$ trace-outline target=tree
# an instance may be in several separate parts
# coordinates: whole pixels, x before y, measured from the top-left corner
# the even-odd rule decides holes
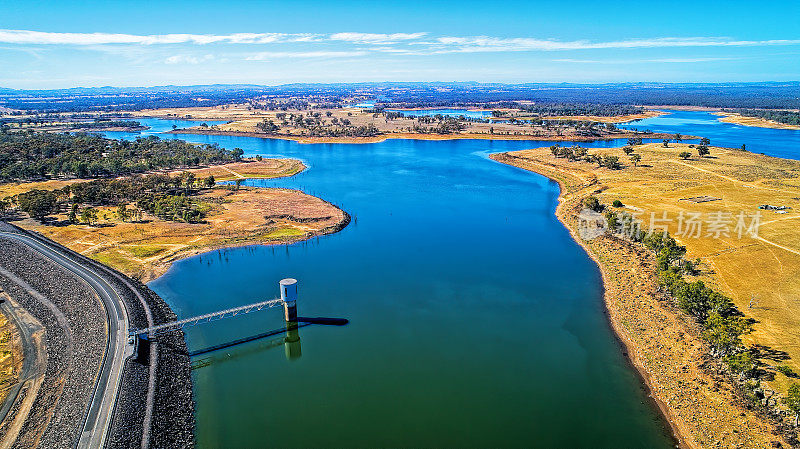
[[[17,195],[17,202],[21,210],[27,213],[32,217],[41,221],[47,216],[55,212],[57,204],[57,197],[53,191],[35,189],[28,192]]]
[[[668,145],[670,141],[669,139],[664,139],[663,142],[663,147],[669,147],[669,145]]]
[[[630,155],[634,150],[632,146],[625,146],[624,148],[623,146],[623,151],[626,155]]]
[[[0,199],[0,215],[3,215],[7,211],[10,206],[10,201],[4,199]]]
[[[585,207],[594,211],[599,212],[603,210],[603,206],[602,205],[597,198],[593,196],[590,196],[584,199],[584,205]]]
[[[638,145],[642,145],[643,143],[643,139],[641,138],[629,138],[627,142],[628,142],[628,145],[633,146]]]
[[[682,135],[679,133],[675,133],[673,137],[676,142],[681,142],[682,140]]]
[[[710,154],[710,151],[708,147],[704,145],[702,145],[697,147],[698,154],[700,157],[704,157]]]
[[[185,177],[185,186],[187,194],[190,190],[191,190],[195,183],[196,179],[196,175],[192,173],[187,173]]]
[[[236,179],[235,182],[235,190],[239,190],[240,187],[242,183],[242,179]]]
[[[94,224],[97,220],[97,210],[91,207],[87,207],[82,210],[80,215],[81,221],[90,225]]]
[[[262,122],[257,124],[256,128],[261,130],[267,134],[275,134],[280,130],[280,126],[276,125],[271,119],[264,119]]]
[[[641,160],[641,155],[639,154],[631,154],[629,157],[634,166],[638,166],[638,164]]]
[[[746,151],[746,144],[742,144],[741,146],[741,150],[744,151]]]
[[[78,209],[78,204],[76,203],[72,203],[70,208],[70,212],[68,218],[70,222],[74,224],[78,223],[77,213]]]
[[[122,203],[117,207],[117,211],[116,212],[121,221],[125,222],[129,217],[130,219],[130,213],[127,208],[126,204]]]
[[[608,168],[613,170],[617,170],[622,168],[622,166],[619,162],[619,158],[616,156],[603,156],[602,163],[602,165]]]
[[[240,161],[241,157],[244,153],[244,152],[242,149],[237,147],[232,150],[232,152],[233,156],[236,162]]]
[[[752,372],[755,367],[755,362],[752,354],[748,351],[745,351],[727,356],[724,360],[730,369],[735,372],[746,376]]]
[[[204,183],[207,188],[215,187],[214,186],[216,181],[213,175],[211,175],[206,178],[205,179]]]
[[[705,146],[710,145],[710,139],[704,137],[700,139],[700,144]]]
[[[685,160],[691,157],[691,153],[687,151],[684,151],[680,153],[679,156],[680,157]]]
[[[795,426],[798,426],[798,420],[800,417],[800,384],[794,383],[788,389],[787,397],[784,400],[784,402],[787,406],[791,412],[795,414]]]
[[[620,221],[616,213],[612,211],[608,211],[605,213],[606,225],[607,223],[607,228],[613,231],[617,230],[620,224]]]
[[[612,204],[613,207],[623,207],[623,203],[620,200],[616,199],[618,200],[614,200]]]

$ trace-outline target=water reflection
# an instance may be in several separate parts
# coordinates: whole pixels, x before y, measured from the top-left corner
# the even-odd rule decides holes
[[[211,365],[241,358],[256,354],[261,354],[271,349],[284,346],[287,360],[295,360],[301,357],[301,346],[299,329],[312,323],[291,323],[287,322],[284,328],[275,329],[264,333],[191,352],[190,356],[194,358],[191,368],[198,369]],[[231,348],[238,345],[238,348],[228,351],[221,350]]]

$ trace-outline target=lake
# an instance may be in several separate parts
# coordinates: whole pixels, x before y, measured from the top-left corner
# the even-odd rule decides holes
[[[712,145],[733,148],[740,148],[744,143],[747,150],[756,153],[761,153],[771,156],[792,159],[800,159],[800,130],[792,130],[752,127],[722,122],[717,119],[721,117],[704,111],[682,111],[670,110],[669,114],[628,123],[620,126],[624,128],[635,128],[641,130],[649,129],[654,132],[677,133],[709,138]]]
[[[290,344],[280,335],[197,357],[194,378],[199,447],[438,446],[459,447],[670,447],[674,441],[621,351],[606,319],[599,270],[554,216],[559,186],[541,176],[489,160],[490,153],[551,145],[547,142],[484,140],[423,141],[390,139],[376,144],[299,144],[290,141],[228,136],[177,135],[185,140],[242,148],[246,155],[283,156],[303,159],[310,169],[288,179],[246,181],[251,186],[298,188],[339,205],[353,216],[353,222],[339,233],[288,246],[254,246],[216,251],[176,262],[167,273],[149,284],[181,318],[275,297],[280,279],[295,276],[300,284],[299,316],[349,318],[347,327],[312,325],[300,328]],[[281,310],[271,310],[187,329],[190,350],[284,327]],[[697,135],[716,127],[701,116],[678,114],[630,125]],[[724,131],[727,123],[710,137],[713,145],[735,140],[751,145],[751,135],[761,136],[759,127]],[[768,149],[798,156],[798,136],[794,134]],[[623,140],[581,145],[588,146],[622,146]]]

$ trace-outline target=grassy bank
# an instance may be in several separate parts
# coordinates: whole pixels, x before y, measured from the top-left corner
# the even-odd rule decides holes
[[[546,148],[494,155],[492,159],[539,173],[559,182],[562,189],[557,215],[601,268],[606,289],[605,300],[613,327],[625,345],[630,358],[641,374],[684,444],[696,447],[769,447],[773,441],[787,442],[773,433],[774,425],[749,409],[719,363],[708,358],[709,349],[696,322],[675,307],[659,287],[653,254],[636,244],[608,235],[589,240],[580,239],[578,214],[583,208],[583,199],[593,194],[607,204],[619,199],[625,206],[615,209],[648,218],[650,212],[671,214],[722,211],[755,213],[759,204],[790,203],[800,196],[797,180],[800,175],[800,163],[754,155],[744,152],[712,148],[710,158],[698,158],[694,148],[683,145],[648,144],[635,147],[635,154],[642,156],[638,168],[629,163],[622,149],[592,149],[599,156],[615,156],[626,163],[618,171],[587,162],[557,158]],[[732,297],[741,311],[758,321],[748,343],[759,343],[791,358],[762,359],[762,368],[771,380],[768,387],[784,393],[790,379],[775,368],[779,365],[797,366],[797,304],[780,299],[798,287],[796,277],[800,262],[795,252],[800,249],[794,233],[780,227],[796,217],[793,211],[785,214],[765,216],[759,238],[681,238],[680,243],[688,248],[688,258],[701,258],[702,273],[697,277]],[[702,195],[720,199],[698,203],[683,200]],[[693,151],[694,156],[686,160],[679,157],[682,151]],[[759,294],[759,304],[752,308],[751,294]],[[668,229],[673,235],[677,233],[677,222]]]

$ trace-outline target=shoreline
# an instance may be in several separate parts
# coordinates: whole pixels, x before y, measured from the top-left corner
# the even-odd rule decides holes
[[[568,231],[573,239],[597,265],[602,277],[604,312],[626,359],[635,370],[649,396],[672,431],[673,436],[682,448],[716,447],[724,440],[743,447],[762,447],[768,443],[784,441],[767,419],[747,409],[733,392],[736,387],[728,384],[715,365],[706,359],[703,342],[697,339],[698,327],[660,297],[659,291],[647,288],[657,283],[653,255],[629,242],[605,235],[586,242],[577,232],[578,216],[584,198],[607,188],[595,178],[587,179],[541,162],[504,153],[494,153],[488,157],[497,162],[517,167],[543,176],[559,184],[559,193],[555,216]],[[647,286],[647,279],[654,283]]]
[[[494,153],[489,155],[490,159],[496,162],[514,166],[537,174],[557,183],[559,187],[558,203],[554,211],[554,215],[567,230],[573,240],[595,264],[600,272],[604,306],[603,313],[618,345],[622,351],[624,358],[636,373],[653,407],[659,411],[666,424],[670,429],[673,438],[679,447],[684,449],[698,447],[688,443],[676,421],[676,417],[665,402],[657,396],[651,377],[644,367],[637,354],[636,347],[630,339],[623,332],[618,321],[613,316],[610,309],[609,292],[608,287],[611,283],[608,273],[600,259],[590,248],[577,233],[575,229],[566,222],[567,206],[565,195],[569,190],[563,178],[558,177],[553,174],[521,167],[510,163],[505,159],[511,157],[506,153]],[[586,187],[594,185],[596,180],[586,183]]]
[[[672,139],[675,134],[663,133],[616,133],[601,137],[587,136],[551,136],[483,134],[478,133],[441,135],[437,134],[397,133],[389,133],[371,137],[321,137],[274,135],[245,131],[232,131],[185,129],[176,129],[162,134],[188,134],[251,137],[266,139],[290,140],[302,144],[314,144],[327,143],[364,144],[379,143],[391,139],[426,140],[436,141],[445,140],[519,140],[530,141],[587,142],[606,141],[636,137],[646,139]],[[695,139],[697,136],[683,136],[684,139]]]
[[[343,214],[343,219],[335,225],[330,226],[312,234],[293,237],[289,237],[278,240],[264,241],[251,240],[238,242],[227,244],[222,244],[201,248],[192,249],[183,253],[178,253],[168,260],[161,264],[154,266],[141,277],[138,281],[145,285],[160,278],[167,273],[174,263],[200,255],[215,251],[247,247],[250,246],[266,246],[289,245],[309,240],[315,237],[320,237],[334,234],[344,229],[351,223],[352,219],[351,215],[329,202],[320,198],[316,197],[326,203],[340,210]]]
[[[740,114],[721,111],[711,113],[719,117],[717,120],[720,122],[734,124],[744,126],[770,129],[793,130],[800,130],[800,126],[786,124],[775,121],[765,119],[758,117],[745,116]]]

